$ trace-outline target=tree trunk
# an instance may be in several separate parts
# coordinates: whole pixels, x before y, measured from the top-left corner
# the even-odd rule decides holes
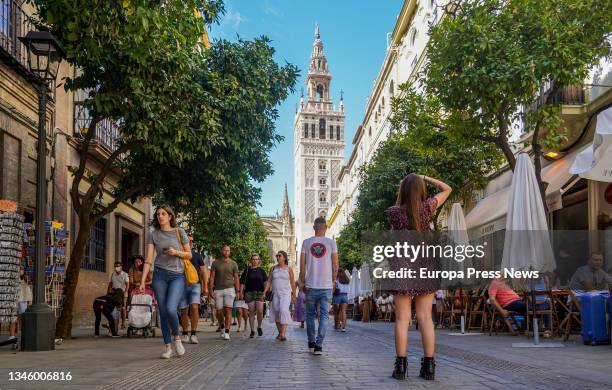
[[[83,216],[83,210],[87,215],[89,212],[82,204],[80,210],[76,210],[79,217],[79,227],[75,243],[70,254],[70,260],[67,266],[63,292],[63,302],[61,314],[56,324],[56,338],[70,338],[73,317],[74,301],[81,263],[84,256],[87,243],[90,233],[91,226],[88,215]]]

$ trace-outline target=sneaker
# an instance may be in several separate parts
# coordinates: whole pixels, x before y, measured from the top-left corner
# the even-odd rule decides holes
[[[346,328],[342,328],[341,330],[342,332],[346,332]]]
[[[172,349],[170,346],[166,346],[164,351],[161,355],[160,357],[163,359],[169,359],[172,355]]]
[[[220,336],[223,340],[225,337],[225,333],[223,330],[220,334]]]
[[[259,336],[263,336],[263,332],[261,328],[257,328],[258,337]]]
[[[113,334],[115,335],[111,335],[111,338],[118,338],[122,337],[118,334]]]
[[[314,342],[308,342],[308,348],[310,353],[314,353],[314,352],[316,345]]]
[[[198,344],[198,339],[196,335],[194,334],[192,334],[189,338],[189,342],[192,344]]]
[[[179,338],[179,340],[174,340],[174,344],[175,350],[178,356],[180,356],[184,355],[185,351],[183,344],[182,346],[182,342]]]
[[[190,342],[190,338],[188,334],[183,334],[181,340],[184,343],[188,343]]]
[[[313,353],[315,355],[322,355],[322,346],[315,346]]]
[[[255,333],[256,332],[252,331],[250,332],[250,336],[248,337],[253,338],[254,338]]]
[[[226,340],[230,340],[230,334],[228,333],[224,333],[223,336],[224,339]]]
[[[216,330],[216,332],[221,332],[223,329],[222,325],[221,327],[220,325]]]

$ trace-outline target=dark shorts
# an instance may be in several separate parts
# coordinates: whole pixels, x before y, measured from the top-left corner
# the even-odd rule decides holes
[[[246,303],[249,303],[254,301],[263,302],[264,300],[264,296],[263,291],[250,291],[245,293],[245,295],[244,299]]]

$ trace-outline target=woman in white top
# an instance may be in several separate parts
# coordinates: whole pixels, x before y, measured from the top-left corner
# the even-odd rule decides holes
[[[277,326],[278,332],[277,340],[286,341],[286,336],[285,334],[287,326],[291,321],[290,304],[295,303],[296,297],[296,288],[293,270],[288,265],[288,257],[287,253],[283,251],[279,251],[276,256],[277,264],[270,269],[269,276],[264,289],[264,297],[268,290],[272,290],[273,296],[270,306],[269,316],[270,322],[274,322]]]
[[[335,329],[344,332],[346,331],[346,312],[348,304],[348,292],[350,279],[345,270],[342,267],[338,269],[338,275],[336,281],[336,287],[333,296],[332,303],[334,311],[335,325]]]

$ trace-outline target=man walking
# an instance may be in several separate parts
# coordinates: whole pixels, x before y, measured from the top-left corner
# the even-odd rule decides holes
[[[129,278],[128,274],[122,268],[122,264],[119,260],[114,263],[115,270],[111,275],[110,280],[108,286],[107,292],[111,293],[121,289],[123,296],[121,304],[116,310],[119,310],[121,315],[121,329],[125,328],[125,317],[126,319],[125,302],[129,289]],[[118,329],[119,321],[118,319],[115,319],[115,329]]]
[[[232,311],[234,300],[236,296],[236,292],[239,291],[239,271],[237,263],[230,258],[231,247],[227,244],[222,246],[221,251],[221,258],[213,262],[211,268],[211,285],[209,290],[209,294],[211,298],[214,290],[215,304],[218,311],[218,318],[224,320],[224,331],[221,336],[226,340],[230,339],[229,331],[232,319]]]
[[[337,247],[335,241],[325,236],[326,230],[326,220],[322,217],[317,217],[314,222],[315,235],[305,240],[302,245],[300,260],[300,284],[306,287],[306,302],[307,312],[306,321],[307,325],[308,347],[311,353],[318,355],[322,355],[322,346],[325,335],[332,296],[338,269],[338,260]],[[318,305],[320,309],[318,329],[315,333],[315,320]]]
[[[193,248],[193,238],[190,234],[188,237],[192,256],[191,261],[198,273],[198,282],[194,284],[185,286],[184,295],[180,305],[181,311],[181,324],[183,331],[183,343],[188,343],[197,344],[198,340],[196,334],[199,318],[199,306],[202,296],[208,295],[207,278],[207,271],[203,257]],[[191,321],[191,333],[188,335],[189,323]]]

